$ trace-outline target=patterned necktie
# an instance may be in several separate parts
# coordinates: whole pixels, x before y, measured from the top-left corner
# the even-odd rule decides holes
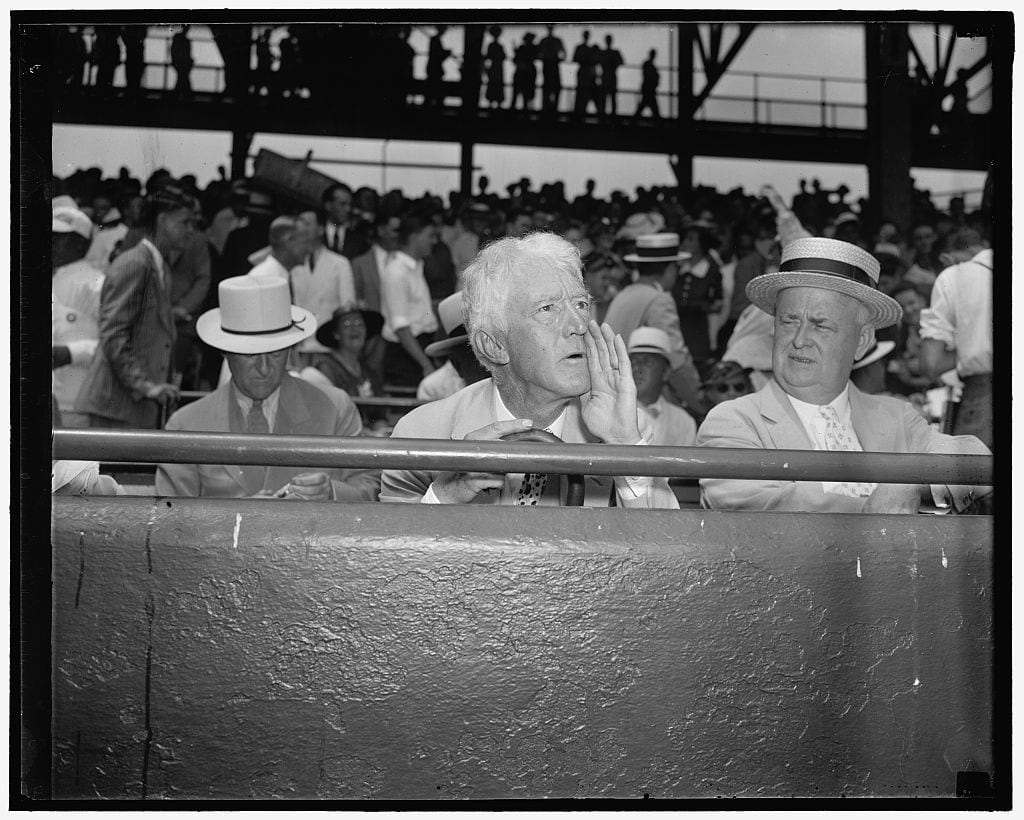
[[[527,505],[536,506],[544,492],[548,478],[547,474],[526,473],[523,478],[523,482],[515,502],[516,505]]]
[[[254,399],[246,419],[246,426],[247,432],[257,434],[268,434],[270,430],[268,421],[262,409],[262,400],[258,400]]]
[[[830,451],[862,451],[854,439],[852,433],[842,421],[834,407],[827,405],[818,407],[819,417],[823,423],[823,430],[826,449]],[[870,496],[876,485],[860,482],[824,482],[826,491],[838,494],[856,497]]]

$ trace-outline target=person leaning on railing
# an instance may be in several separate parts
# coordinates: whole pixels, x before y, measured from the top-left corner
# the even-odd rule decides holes
[[[392,438],[422,438],[496,440],[508,434],[544,429],[569,443],[650,444],[650,436],[638,415],[637,394],[625,342],[606,325],[599,326],[590,319],[591,301],[582,277],[580,255],[574,245],[553,234],[538,232],[522,238],[507,237],[486,246],[464,272],[464,316],[472,350],[492,377],[471,384],[448,398],[416,408],[397,422]],[[547,475],[397,470],[382,471],[380,500],[404,502],[557,505],[566,495],[565,481],[549,480]],[[678,508],[678,503],[665,478],[633,477],[587,477],[586,503],[608,503],[612,483],[617,506],[648,508]]]
[[[714,406],[698,431],[697,446],[744,448],[922,453],[989,454],[988,448],[974,436],[946,436],[931,428],[908,401],[864,394],[848,380],[855,360],[864,355],[874,342],[875,330],[893,325],[903,314],[898,302],[878,290],[879,264],[871,254],[849,243],[823,238],[796,239],[784,247],[779,270],[752,279],[745,289],[752,303],[776,318],[772,353],[773,379],[759,392]],[[714,509],[772,510],[831,512],[917,513],[923,497],[941,507],[952,504],[959,511],[992,492],[990,487],[976,487],[848,482],[757,481],[733,479],[701,479],[702,505]]]

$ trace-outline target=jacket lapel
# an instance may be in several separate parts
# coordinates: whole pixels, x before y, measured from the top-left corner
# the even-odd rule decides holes
[[[762,417],[765,421],[767,430],[775,449],[809,450],[814,448],[804,428],[784,391],[775,381],[771,380],[756,396]]]
[[[851,413],[851,422],[864,452],[894,452],[902,448],[897,448],[898,420],[893,414],[885,412],[876,398],[859,390],[856,386],[850,383],[849,388],[849,397]]]

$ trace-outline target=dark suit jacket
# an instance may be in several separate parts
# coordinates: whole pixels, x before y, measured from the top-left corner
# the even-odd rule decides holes
[[[105,277],[101,293],[99,324],[100,341],[75,404],[75,411],[122,421],[133,427],[152,428],[157,427],[158,405],[144,398],[146,382],[161,383],[172,379],[171,367],[175,330],[171,314],[169,270],[165,269],[166,282],[162,284],[151,253],[145,245],[140,244],[116,257]]]
[[[319,471],[319,468],[274,467],[200,464],[160,464],[156,476],[157,495],[189,497],[209,496],[237,498],[251,496],[261,490],[277,491],[299,473]],[[281,385],[273,435],[360,436],[362,429],[358,411],[350,401],[342,413],[320,388],[286,374]],[[228,381],[203,398],[183,407],[168,419],[166,429],[170,431],[198,431],[244,433],[245,425],[234,392],[233,382]],[[331,476],[337,501],[376,501],[379,488],[379,470],[339,469],[325,470]]]
[[[356,296],[365,309],[380,312],[380,272],[377,265],[375,250],[371,246],[369,250],[351,261]]]

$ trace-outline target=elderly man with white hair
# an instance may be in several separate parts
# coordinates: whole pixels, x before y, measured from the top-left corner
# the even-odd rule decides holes
[[[392,437],[491,440],[532,429],[546,430],[569,444],[649,444],[638,413],[636,389],[625,343],[605,325],[599,327],[591,318],[591,299],[583,282],[579,252],[572,244],[553,234],[535,233],[522,238],[508,237],[487,245],[464,271],[463,310],[469,339],[475,355],[492,376],[464,388],[448,398],[419,407],[398,421]],[[535,474],[385,470],[381,479],[381,501],[463,504],[557,505],[567,497],[566,482]],[[626,507],[679,508],[666,479],[635,476],[609,478],[588,476],[585,481],[587,505],[614,503]]]
[[[752,303],[774,317],[775,327],[772,351],[773,377],[760,391],[714,406],[698,431],[697,445],[736,448],[840,450],[903,453],[951,453],[986,454],[990,451],[974,436],[945,436],[930,426],[908,401],[863,393],[849,381],[853,366],[875,343],[875,330],[894,325],[903,314],[899,303],[878,290],[879,263],[871,254],[854,245],[836,240],[812,237],[796,239],[784,247],[778,272],[761,275],[748,282],[746,293]],[[703,505],[715,509],[774,510],[813,512],[917,513],[922,498],[961,509],[991,491],[984,487],[845,482],[719,479],[701,479]]]

